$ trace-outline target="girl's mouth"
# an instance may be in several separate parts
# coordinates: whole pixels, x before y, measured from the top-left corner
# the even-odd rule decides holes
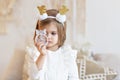
[[[52,41],[48,41],[48,43],[52,43]]]

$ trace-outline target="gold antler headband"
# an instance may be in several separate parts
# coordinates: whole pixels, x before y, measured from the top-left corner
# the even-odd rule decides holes
[[[41,15],[44,15],[42,14],[46,13],[46,8],[43,4],[42,6],[39,6],[37,7]]]
[[[63,15],[68,11],[67,7],[63,5],[61,9],[59,11],[60,14]]]
[[[56,17],[52,16],[48,16],[46,12],[46,8],[43,4],[42,6],[39,6],[37,7],[40,13],[40,20],[43,20],[49,18],[54,18],[58,21],[62,23],[64,25],[65,20],[66,22],[66,17],[65,13],[68,11],[67,7],[63,5],[61,9],[60,8],[58,15],[57,13]]]

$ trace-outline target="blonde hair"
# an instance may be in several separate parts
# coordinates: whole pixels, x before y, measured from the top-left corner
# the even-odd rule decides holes
[[[44,20],[39,21],[41,20],[38,20],[37,22],[36,29],[44,29],[44,26],[50,24],[51,23],[55,23],[56,27],[57,27],[58,35],[58,46],[61,47],[64,43],[66,39],[66,22],[64,22],[64,25],[55,19],[53,18],[48,18]],[[49,17],[50,16],[54,16],[54,18],[57,14],[58,12],[59,14],[59,11],[55,9],[51,9],[46,11]],[[34,39],[35,40],[36,33],[35,32],[33,40]]]

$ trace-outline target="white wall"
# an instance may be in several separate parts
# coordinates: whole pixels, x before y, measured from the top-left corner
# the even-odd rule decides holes
[[[86,3],[86,27],[87,31],[86,29],[86,34],[89,40],[93,43],[93,47],[96,52],[105,53],[120,53],[120,25],[120,0],[87,0]]]
[[[13,10],[13,20],[11,21],[6,22],[6,27],[7,31],[5,35],[0,35],[0,76],[1,74],[2,75],[4,71],[5,71],[9,64],[13,55],[15,54],[15,50],[20,49],[18,50],[23,50],[25,49],[25,45],[30,42],[28,41],[27,40],[31,38],[32,40],[33,33],[32,35],[33,32],[31,31],[34,31],[36,20],[35,21],[36,16],[34,16],[36,12],[37,11],[32,8],[34,8],[36,4],[29,0],[17,0],[17,3],[16,1],[15,6]],[[27,6],[26,4],[27,2]],[[31,37],[30,36],[31,34]],[[1,76],[0,77],[1,79]]]

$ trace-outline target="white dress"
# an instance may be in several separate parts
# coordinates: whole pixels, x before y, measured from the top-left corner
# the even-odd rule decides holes
[[[47,58],[46,56],[45,60],[42,70],[38,70],[36,66],[35,62],[40,54],[35,46],[31,47],[27,47],[26,52],[27,50],[27,53],[25,57],[24,69],[23,80],[79,80],[78,77],[78,70],[76,62],[76,58],[77,52],[76,50],[71,50],[73,49],[69,46],[63,46],[56,51],[48,51]]]

